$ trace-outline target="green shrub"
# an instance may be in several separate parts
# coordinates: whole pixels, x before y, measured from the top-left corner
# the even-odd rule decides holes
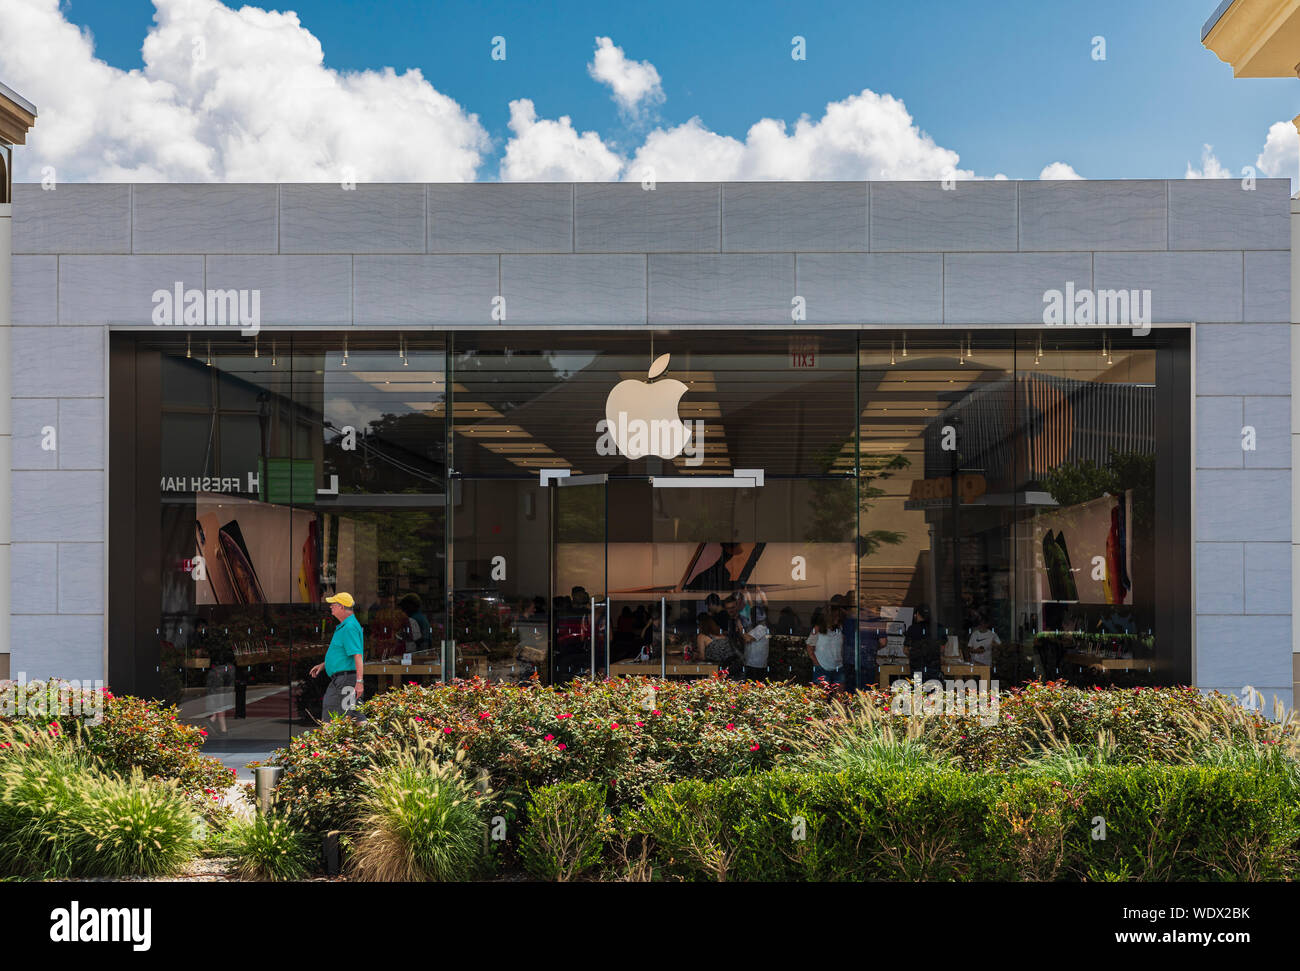
[[[910,694],[905,701],[882,691],[859,694],[845,706],[838,706],[827,718],[809,723],[798,747],[805,752],[834,743],[844,745],[853,734],[879,734],[881,719],[895,726],[895,735],[917,741],[941,761],[954,760],[969,771],[1018,768],[1025,758],[1061,757],[1065,749],[1081,755],[1094,753],[1099,737],[1108,740],[1101,761],[1111,764],[1183,764],[1197,761],[1198,753],[1214,746],[1275,747],[1300,760],[1300,720],[1293,714],[1271,720],[1216,693],[1204,695],[1193,688],[1080,689],[1059,681],[1009,688],[996,695],[997,709],[962,714],[924,713]]]
[[[801,879],[794,874],[801,861],[806,828],[813,831],[813,856],[820,858],[831,848],[828,828],[819,825],[823,819],[812,807],[817,803],[814,793],[833,776],[789,773],[767,773],[748,777],[713,781],[687,780],[647,793],[644,806],[625,815],[625,825],[649,844],[660,874],[673,878],[716,881]],[[791,810],[789,816],[769,812],[771,803],[785,803]],[[812,867],[815,880],[823,875]]]
[[[53,680],[46,682],[0,682],[0,725],[21,726],[37,729],[66,744],[82,747],[108,771],[125,774],[137,767],[148,779],[175,780],[180,791],[210,819],[219,820],[225,813],[224,793],[234,782],[234,770],[226,768],[218,759],[202,756],[201,750],[207,731],[179,721],[177,707],[150,700],[85,689],[73,692],[67,683]],[[58,715],[59,705],[73,714]]]
[[[73,873],[89,876],[119,877],[128,875],[163,876],[177,873],[195,854],[197,847],[195,812],[173,781],[146,780],[138,768],[127,778],[97,773],[75,775],[80,795],[70,814],[69,854]]]
[[[77,781],[89,770],[89,761],[83,752],[58,743],[46,733],[20,726],[0,730],[0,818],[0,874],[38,877],[70,871],[72,862],[68,854],[69,822],[83,793]]]
[[[624,835],[646,841],[653,864],[664,877],[693,880],[1011,881],[1016,880],[1254,880],[1294,878],[1300,844],[1300,805],[1290,774],[1275,770],[1242,770],[1197,766],[1090,766],[1055,779],[1045,772],[975,773],[940,767],[901,767],[885,764],[860,772],[814,773],[779,771],[708,782],[684,781],[649,792],[643,807],[624,815]]]
[[[850,705],[836,704],[832,719],[809,724],[795,747],[804,764],[813,771],[834,772],[844,770],[860,772],[882,767],[915,768],[935,767],[951,760],[930,748],[922,740],[923,720],[891,718],[877,707],[875,701],[869,697]]]
[[[491,793],[480,792],[466,777],[461,764],[435,761],[419,749],[402,751],[392,764],[373,770],[364,780],[356,832],[351,842],[350,867],[356,878],[369,881],[462,881],[474,878],[486,868],[487,807]]]
[[[1150,765],[1100,768],[1090,772],[1078,790],[1081,803],[1079,818],[1066,837],[1071,873],[1082,879],[1124,878],[1144,881],[1273,880],[1295,875],[1300,837],[1300,802],[1293,776],[1284,772],[1235,767]],[[1103,823],[1105,839],[1097,839]]]
[[[75,876],[167,875],[177,872],[195,851],[197,820],[192,803],[179,793],[176,784],[146,779],[137,768],[127,780],[106,772],[80,748],[41,738],[45,733],[13,726],[0,733],[8,755],[0,760],[0,873],[53,878]]]
[[[611,830],[611,821],[605,802],[606,787],[592,783],[569,783],[543,787],[533,792],[526,810],[527,821],[521,843],[521,854],[525,867],[530,874],[545,880],[569,881],[595,868],[601,861]]]
[[[268,761],[286,768],[276,797],[305,826],[315,831],[350,828],[356,815],[362,775],[373,766],[389,764],[400,750],[422,741],[438,741],[448,754],[463,750],[467,764],[488,771],[494,791],[520,795],[557,782],[591,782],[608,788],[607,802],[614,809],[636,804],[647,788],[686,778],[719,778],[794,762],[793,745],[810,719],[823,719],[832,711],[822,689],[778,683],[732,682],[721,679],[677,682],[646,678],[623,678],[600,682],[574,681],[562,687],[469,680],[434,686],[409,685],[365,701],[366,722],[342,721],[305,733]]]
[[[313,870],[317,862],[319,841],[295,827],[287,819],[257,814],[250,819],[234,818],[214,841],[214,848],[220,855],[234,857],[237,874],[243,879],[276,882],[301,880]]]

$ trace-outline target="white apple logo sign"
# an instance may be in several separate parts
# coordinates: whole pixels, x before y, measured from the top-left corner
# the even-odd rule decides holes
[[[607,431],[622,454],[633,460],[653,455],[670,460],[681,454],[690,440],[691,431],[678,414],[679,401],[689,388],[681,381],[670,379],[649,383],[665,371],[671,354],[662,354],[649,368],[646,382],[631,379],[623,380],[612,389],[606,401]]]

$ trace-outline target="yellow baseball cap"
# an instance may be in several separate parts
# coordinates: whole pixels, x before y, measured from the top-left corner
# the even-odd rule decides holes
[[[345,592],[341,592],[332,596],[325,598],[325,602],[338,604],[350,609],[354,607],[354,599],[350,593]]]

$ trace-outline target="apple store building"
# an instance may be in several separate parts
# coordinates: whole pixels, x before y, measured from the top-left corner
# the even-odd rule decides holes
[[[168,698],[195,720],[225,706],[245,739],[280,744],[319,714],[321,688],[306,672],[322,659],[333,624],[323,598],[348,591],[364,630],[367,692],[452,677],[554,683],[631,674],[839,681],[848,690],[912,675],[1127,685],[1190,684],[1236,691],[1243,677],[1290,700],[1290,626],[1254,619],[1290,613],[1290,584],[1216,625],[1231,579],[1196,558],[1280,556],[1290,577],[1290,439],[1268,440],[1274,397],[1289,414],[1289,331],[1284,308],[1291,263],[1287,184],[1121,183],[890,183],[586,185],[124,186],[15,187],[14,329],[50,327],[85,344],[66,355],[100,368],[105,438],[103,669],[114,689]],[[1258,509],[1272,501],[1272,479],[1251,465],[1263,453],[1286,455],[1274,551],[1242,514],[1209,510],[1201,468],[1236,468],[1235,502]],[[1257,450],[1217,456],[1220,397],[1261,437]],[[21,293],[49,267],[50,299]],[[1227,361],[1234,348],[1256,360],[1253,370]],[[13,659],[13,670],[41,671],[35,656]]]

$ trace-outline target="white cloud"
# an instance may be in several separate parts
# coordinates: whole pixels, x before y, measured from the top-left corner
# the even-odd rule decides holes
[[[590,131],[579,134],[568,116],[562,116],[558,121],[538,120],[533,102],[527,98],[510,102],[509,126],[514,134],[508,142],[501,164],[501,181],[609,181],[617,178],[625,161],[603,143],[598,134]]]
[[[156,16],[143,45],[144,68],[125,72],[95,58],[92,40],[61,16],[58,0],[6,0],[0,23],[0,78],[39,107],[38,121],[21,156],[20,177],[38,181],[42,165],[54,165],[59,181],[335,181],[350,167],[360,181],[472,181],[491,143],[478,118],[432,87],[418,70],[339,72],[324,67],[321,45],[292,12],[273,12],[246,6],[234,11],[217,0],[154,0]]]
[[[1220,162],[1213,153],[1213,146],[1209,144],[1204,144],[1202,153],[1201,166],[1200,170],[1193,168],[1192,164],[1188,161],[1185,175],[1185,179],[1210,179],[1233,178],[1232,173],[1224,166]]]
[[[593,63],[588,63],[588,72],[593,79],[610,87],[613,97],[621,112],[638,121],[649,108],[664,101],[660,75],[654,66],[648,61],[639,62],[627,59],[622,48],[615,46],[610,37],[597,37]]]
[[[1051,163],[1042,169],[1039,176],[1039,180],[1083,180],[1084,177],[1078,174],[1071,165],[1060,161]]]
[[[521,130],[531,136],[539,125],[559,126],[560,131],[547,131],[546,147],[554,149],[557,142],[568,149],[548,151],[546,178],[571,180],[624,178],[640,180],[650,170],[659,181],[903,179],[907,180],[972,179],[974,172],[958,168],[959,154],[938,145],[915,125],[901,100],[866,90],[827,105],[822,118],[799,117],[791,131],[784,121],[766,118],[752,125],[743,140],[712,132],[697,117],[671,128],[652,129],[630,159],[612,152],[593,131],[582,134],[583,145],[576,147],[577,135],[566,117],[557,122],[536,122],[530,104]],[[521,170],[533,179],[532,146],[524,146],[513,112],[518,102],[512,104],[511,128],[517,132],[507,147],[507,163],[502,166],[502,179],[514,179]],[[600,166],[590,164],[599,148]]]
[[[6,0],[0,24],[0,78],[35,102],[41,111],[29,144],[20,154],[19,178],[39,181],[43,165],[54,165],[59,181],[338,181],[351,174],[359,181],[462,181],[475,179],[493,145],[477,116],[434,88],[417,69],[342,72],[326,68],[321,44],[294,13],[230,7],[219,0],[153,0],[157,14],[142,47],[144,68],[124,72],[95,57],[92,39],[63,17],[58,0]],[[626,145],[575,128],[570,117],[539,118],[531,99],[513,100],[500,170],[502,180],[600,181],[654,176],[656,180],[928,180],[977,178],[953,150],[939,145],[915,123],[901,99],[866,89],[827,104],[819,117],[760,118],[740,137],[713,132],[698,116],[675,126],[657,124]],[[590,76],[609,87],[620,109],[640,122],[664,99],[660,75],[651,63],[631,61],[608,37],[598,37]],[[1273,126],[1259,168],[1294,169],[1295,147]],[[1071,167],[1058,161],[1044,168],[1041,178],[1078,177]],[[1227,175],[1207,147],[1204,175]]]
[[[1278,178],[1290,178],[1294,187],[1300,174],[1300,134],[1293,123],[1289,121],[1279,121],[1270,126],[1262,153],[1257,157],[1256,166],[1260,173],[1267,177]]]

